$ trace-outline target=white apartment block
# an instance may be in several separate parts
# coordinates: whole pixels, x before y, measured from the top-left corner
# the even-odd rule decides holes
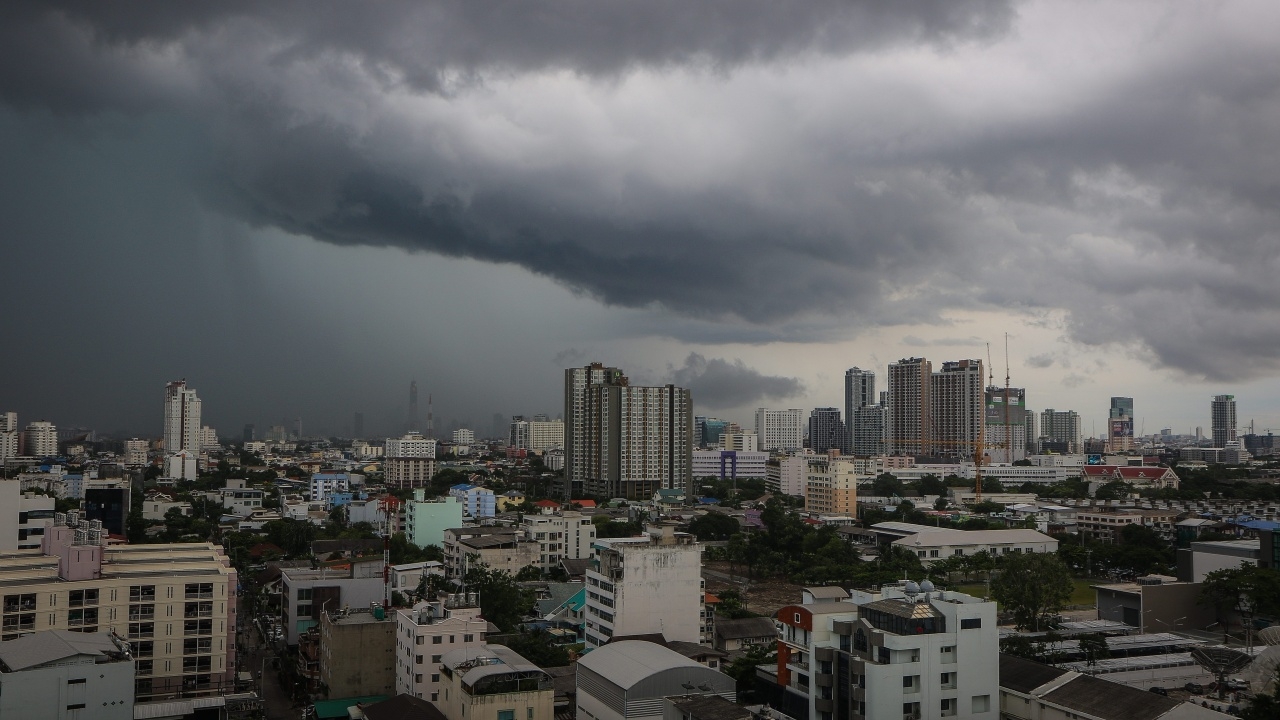
[[[795,497],[803,497],[805,493],[805,486],[808,464],[808,457],[801,451],[781,458],[775,463],[769,463],[766,468],[766,485],[770,491],[776,492]]]
[[[728,480],[733,478],[752,479],[767,479],[767,465],[770,454],[760,451],[710,450],[695,450],[691,452],[692,477],[696,480],[711,477]]]
[[[203,438],[201,432],[201,402],[195,390],[187,388],[185,380],[167,383],[165,390],[164,441],[164,450],[169,456],[184,449],[197,456],[201,451]]]
[[[704,618],[705,591],[701,575],[702,548],[691,535],[675,532],[671,525],[650,526],[646,536],[637,538],[597,539],[595,545],[597,564],[586,572],[587,607],[585,636],[588,648],[600,647],[616,636],[660,634],[668,641],[699,643],[707,639]]]
[[[566,511],[559,513],[546,512],[526,515],[522,518],[521,526],[528,541],[536,542],[539,549],[538,566],[545,571],[557,567],[562,559],[586,559],[592,557],[596,531],[591,517],[576,511]]]
[[[766,408],[758,408],[755,417],[755,433],[758,439],[758,450],[790,452],[803,448],[805,428],[807,423],[807,414],[803,409],[770,410]]]
[[[469,446],[475,444],[475,435],[472,430],[459,428],[454,430],[452,434],[452,441],[454,445],[458,445]],[[563,430],[561,435],[563,439]]]
[[[243,517],[251,514],[255,511],[262,509],[262,505],[265,494],[263,490],[247,487],[246,481],[242,479],[228,479],[225,487],[215,493],[209,493],[211,498],[220,502],[230,514]]]
[[[916,554],[922,563],[927,566],[937,561],[951,557],[972,556],[982,551],[994,556],[1028,553],[1055,553],[1059,545],[1057,540],[1036,530],[1024,529],[982,530],[967,531],[920,526],[922,532],[894,541],[894,544]]]
[[[385,458],[436,458],[437,440],[425,438],[418,432],[410,432],[400,438],[387,438],[385,446]]]
[[[44,495],[24,494],[21,490],[21,480],[0,480],[0,551],[40,548],[46,527],[53,525],[56,499]]]
[[[171,478],[193,480],[198,478],[198,454],[192,451],[183,450],[167,456],[165,462],[165,476]]]
[[[311,476],[310,485],[310,498],[311,502],[327,503],[331,494],[351,491],[352,477],[345,473],[316,473]]]
[[[527,421],[527,445],[524,449],[536,452],[541,452],[564,447],[564,424],[562,420],[546,421],[535,421]]]
[[[200,438],[201,436],[200,449],[203,452],[218,451],[221,447],[216,430],[208,426],[202,426],[200,430]]]
[[[446,596],[441,600],[419,602],[413,608],[397,610],[396,651],[396,692],[439,703],[441,657],[447,652],[457,649],[484,646],[488,623],[481,616],[477,598],[473,592],[470,596],[460,593]]]
[[[31,457],[40,458],[52,456],[56,456],[58,452],[58,442],[56,426],[47,421],[34,421],[26,426],[24,434],[24,454]]]
[[[999,642],[995,603],[956,592],[937,591],[927,581],[919,586],[912,582],[885,587],[879,592],[854,591],[847,601],[830,601],[782,607],[777,615],[782,631],[777,663],[777,682],[786,692],[785,704],[807,704],[807,716],[814,720],[831,720],[836,717],[863,718],[969,718],[995,720],[999,714]]]

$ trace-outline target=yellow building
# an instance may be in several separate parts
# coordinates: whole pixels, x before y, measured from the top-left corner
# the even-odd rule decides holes
[[[444,654],[441,660],[441,693],[437,706],[448,720],[554,720],[554,690],[551,676],[509,648],[498,644],[456,649]]]
[[[857,504],[857,480],[859,476],[854,459],[840,457],[829,459],[823,456],[814,456],[808,459],[805,486],[805,511],[814,513],[856,516]]]
[[[79,527],[57,525],[47,528],[41,549],[0,552],[1,640],[9,640],[33,632],[56,629],[83,632],[112,632],[129,641],[136,668],[136,695],[139,702],[176,694],[211,694],[231,691],[235,675],[236,572],[220,546],[207,543],[103,546],[101,530],[84,523]]]

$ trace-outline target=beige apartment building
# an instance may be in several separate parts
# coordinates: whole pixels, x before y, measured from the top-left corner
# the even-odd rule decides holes
[[[38,631],[112,632],[129,641],[136,668],[136,696],[139,702],[173,695],[214,694],[232,688],[235,670],[236,572],[220,547],[207,543],[101,546],[105,534],[84,522],[79,528],[60,524],[48,528],[40,549],[0,552],[0,639],[9,640]]]

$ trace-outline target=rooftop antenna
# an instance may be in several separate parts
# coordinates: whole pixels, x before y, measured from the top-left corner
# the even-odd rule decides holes
[[[1004,416],[1005,434],[1006,458],[1009,463],[1014,462],[1014,444],[1012,427],[1010,423],[1010,407],[1011,402],[1010,381],[1010,367],[1008,349],[1008,333],[1005,331],[1005,352],[1006,374],[1005,381]],[[1025,444],[1025,431],[1024,433],[1024,446]]]

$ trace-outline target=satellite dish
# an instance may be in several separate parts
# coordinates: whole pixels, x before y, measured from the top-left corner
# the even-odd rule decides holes
[[[1189,653],[1194,661],[1217,678],[1220,694],[1225,684],[1226,676],[1238,673],[1251,664],[1254,659],[1249,655],[1234,648],[1220,647],[1196,647]]]
[[[1267,645],[1280,645],[1280,626],[1270,626],[1258,632],[1256,636],[1258,640]]]

